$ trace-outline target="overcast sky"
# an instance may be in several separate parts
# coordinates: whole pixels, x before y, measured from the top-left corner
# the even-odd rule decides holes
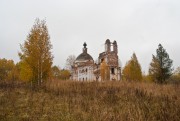
[[[46,19],[53,47],[52,51],[54,56],[54,65],[58,65],[63,69],[67,57],[72,54],[78,56],[82,51],[83,43],[87,42],[88,52],[95,60],[98,58],[99,53],[104,51],[104,44],[106,39],[110,39],[112,41],[116,40],[118,45],[118,54],[123,66],[124,66],[131,57],[133,52],[135,52],[142,67],[143,71],[147,72],[152,58],[152,54],[156,54],[156,50],[160,42],[168,53],[173,61],[173,65],[175,68],[180,65],[180,0],[0,0],[0,58],[12,59],[16,62],[20,61],[17,52],[20,51],[19,44],[23,43],[35,21],[35,18]]]

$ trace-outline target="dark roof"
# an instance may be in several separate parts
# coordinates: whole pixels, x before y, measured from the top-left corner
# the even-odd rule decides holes
[[[76,61],[89,60],[93,60],[93,58],[91,57],[92,56],[87,53],[81,53],[76,59]]]

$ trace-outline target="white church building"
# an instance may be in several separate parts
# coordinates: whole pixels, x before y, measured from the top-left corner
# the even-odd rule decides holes
[[[72,80],[83,81],[98,81],[115,80],[120,80],[121,78],[121,68],[119,63],[118,52],[117,42],[115,40],[112,44],[108,38],[105,43],[105,51],[99,54],[98,61],[99,62],[95,63],[91,55],[89,54],[88,53],[87,48],[87,44],[85,43],[82,45],[84,46],[82,50],[82,52],[76,59],[73,66],[72,67],[72,71],[71,78]],[[103,80],[101,77],[101,64],[104,60],[106,64],[107,64],[109,77],[107,78],[109,79]],[[112,47],[112,51],[111,49]]]

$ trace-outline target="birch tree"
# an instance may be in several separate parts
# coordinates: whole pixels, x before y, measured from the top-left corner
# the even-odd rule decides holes
[[[42,20],[36,19],[34,24],[24,43],[25,44],[20,45],[21,48],[21,52],[19,54],[20,60],[22,61],[23,65],[21,70],[22,70],[24,74],[28,74],[29,76],[28,80],[36,83],[39,85],[45,80],[47,80],[51,75],[51,69],[53,57],[51,52],[52,46],[50,41],[50,37],[48,31],[47,25],[45,20]],[[26,68],[27,67],[29,68]]]

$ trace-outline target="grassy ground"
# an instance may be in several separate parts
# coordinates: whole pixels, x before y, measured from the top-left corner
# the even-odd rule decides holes
[[[0,121],[34,121],[39,120],[46,121],[50,120],[55,121],[92,121],[102,121],[115,121],[128,120],[132,121],[136,120],[141,121],[147,120],[148,121],[180,121],[180,85],[159,85],[147,83],[118,82],[108,82],[104,83],[92,82],[83,82],[61,81],[50,81],[45,86],[38,88],[32,90],[29,85],[23,84],[4,84],[0,83]]]

